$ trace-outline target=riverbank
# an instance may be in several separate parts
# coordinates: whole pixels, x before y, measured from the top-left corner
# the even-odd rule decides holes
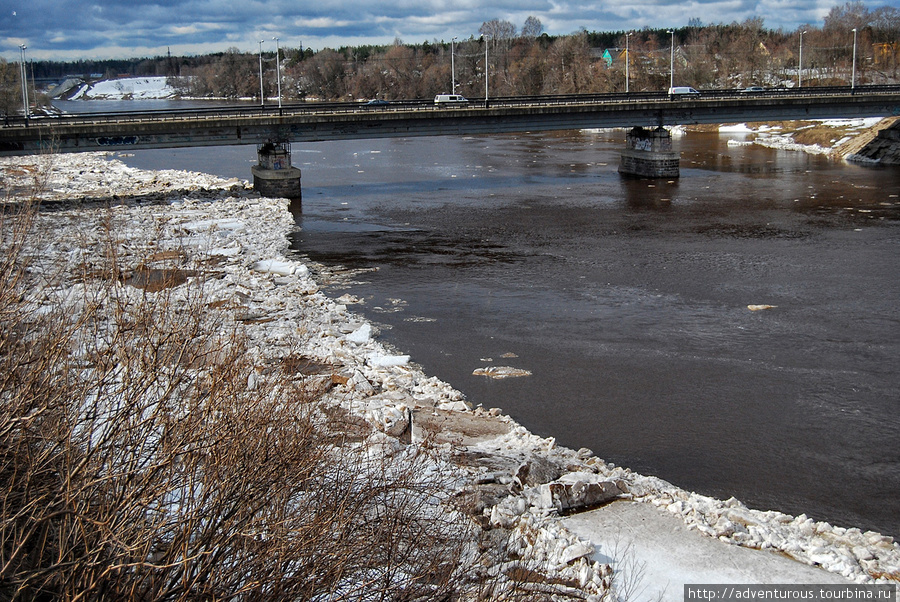
[[[642,502],[676,518],[688,529],[718,544],[775,551],[807,565],[814,565],[858,583],[900,581],[900,548],[889,538],[875,533],[835,527],[800,516],[752,510],[734,499],[723,501],[687,492],[661,480],[606,463],[586,450],[570,450],[557,446],[552,438],[538,438],[495,409],[471,408],[458,390],[416,369],[409,356],[381,345],[372,326],[348,310],[346,304],[322,295],[306,266],[288,253],[286,235],[294,226],[286,201],[259,198],[241,181],[177,171],[148,172],[132,169],[99,153],[2,161],[4,188],[26,194],[37,179],[41,181],[39,196],[56,211],[42,211],[40,218],[57,232],[57,240],[73,240],[106,215],[105,206],[112,203],[117,220],[128,225],[129,245],[136,254],[151,242],[160,247],[177,244],[216,257],[224,276],[210,284],[221,311],[229,311],[254,343],[261,361],[287,353],[300,338],[303,355],[335,368],[332,373],[313,376],[329,382],[328,401],[366,419],[384,435],[378,445],[401,446],[427,441],[441,448],[466,476],[468,489],[478,500],[484,525],[521,533],[522,548],[543,561],[545,569],[573,582],[586,595],[601,595],[608,582],[606,564],[616,564],[604,544],[579,538],[560,521],[560,514],[613,498]],[[42,251],[48,262],[65,262],[66,247],[58,242]]]
[[[728,143],[734,145],[753,144],[783,150],[799,151],[812,154],[827,155],[837,158],[845,159],[857,152],[876,137],[879,131],[889,127],[895,122],[896,118],[887,118],[876,117],[868,118],[778,122],[751,124],[738,124],[718,126],[717,131],[725,135],[732,135]]]

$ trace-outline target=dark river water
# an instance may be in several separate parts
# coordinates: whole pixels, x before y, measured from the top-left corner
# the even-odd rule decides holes
[[[603,458],[704,494],[738,498],[749,505],[900,535],[900,169],[860,167],[802,153],[726,144],[730,135],[692,133],[674,140],[683,157],[679,180],[626,180],[616,172],[624,131],[378,140],[293,145],[293,164],[303,170],[303,198],[291,247],[299,254],[325,266],[367,270],[325,290],[335,297],[347,292],[365,300],[353,307],[381,327],[380,339],[411,355],[414,362],[464,392],[471,403],[501,408],[532,431],[574,448],[587,447]],[[254,147],[139,151],[125,161],[137,167],[190,169],[249,179]],[[473,369],[493,365],[530,369],[531,377],[497,380],[472,375]],[[758,312],[747,308],[758,304],[775,306]]]

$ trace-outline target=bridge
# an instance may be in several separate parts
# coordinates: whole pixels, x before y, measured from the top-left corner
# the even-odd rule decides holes
[[[19,155],[32,153],[232,145],[395,137],[478,134],[570,129],[673,125],[865,117],[900,115],[900,85],[843,87],[782,89],[750,94],[732,90],[703,91],[699,97],[671,97],[665,93],[542,96],[500,98],[454,104],[425,101],[406,101],[377,104],[353,102],[337,103],[306,102],[275,107],[248,106],[138,112],[79,114],[8,119],[0,129],[0,155]]]

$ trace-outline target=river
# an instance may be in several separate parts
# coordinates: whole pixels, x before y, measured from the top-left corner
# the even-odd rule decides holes
[[[900,168],[866,168],[804,153],[726,144],[734,135],[691,133],[674,141],[683,158],[680,179],[653,181],[623,178],[616,172],[625,132],[577,132],[294,144],[293,164],[303,170],[303,198],[292,247],[297,253],[344,275],[324,290],[336,297],[348,292],[364,301],[352,307],[380,326],[380,339],[407,353],[429,373],[453,384],[474,404],[501,408],[532,431],[574,448],[587,447],[606,460],[707,495],[738,498],[749,505],[900,536],[900,200]],[[139,151],[122,158],[133,167],[188,169],[248,179],[256,158],[253,146]],[[473,369],[494,365],[528,369],[532,376],[501,380],[472,375]],[[773,306],[752,312],[747,305]]]

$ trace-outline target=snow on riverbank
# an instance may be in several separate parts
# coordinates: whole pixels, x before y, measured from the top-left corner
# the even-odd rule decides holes
[[[728,139],[729,147],[754,144],[776,149],[806,152],[812,154],[833,154],[857,135],[881,122],[883,117],[869,118],[818,120],[811,122],[786,122],[774,125],[768,124],[736,124],[719,127],[719,132],[723,134],[733,134],[740,136]],[[824,129],[833,132],[833,136],[826,136],[826,143],[803,144],[795,139],[805,131],[814,128]]]
[[[71,96],[70,100],[131,100],[162,99],[172,98],[176,96],[176,90],[168,84],[168,77],[141,77],[139,78],[122,78],[110,80],[103,80],[82,86],[76,93]]]
[[[538,560],[546,571],[568,585],[554,585],[556,593],[598,600],[609,584],[611,571],[593,544],[564,527],[559,513],[616,499],[629,499],[653,505],[717,543],[778,551],[805,564],[817,565],[857,583],[900,582],[900,547],[889,537],[853,528],[840,528],[805,517],[750,509],[734,499],[723,501],[689,492],[657,478],[640,475],[597,459],[590,451],[560,448],[553,439],[535,436],[496,409],[472,408],[459,391],[414,367],[407,355],[387,348],[377,340],[377,330],[363,318],[349,311],[346,304],[323,295],[315,278],[316,266],[306,264],[288,251],[287,235],[295,225],[286,200],[261,198],[248,189],[246,182],[181,171],[148,172],[130,168],[99,153],[0,160],[3,189],[23,191],[38,178],[44,185],[39,196],[55,207],[39,217],[55,229],[55,240],[45,248],[44,260],[64,265],[70,250],[63,241],[76,239],[107,215],[104,204],[70,202],[95,199],[111,202],[113,214],[127,226],[128,247],[186,248],[215,258],[220,278],[210,280],[208,293],[224,311],[230,311],[252,341],[259,360],[296,353],[299,340],[303,355],[334,368],[328,400],[367,420],[380,433],[371,443],[397,450],[425,439],[444,450],[447,459],[466,458],[458,463],[459,478],[479,501],[484,524],[511,531],[520,556]],[[510,565],[492,568],[496,571],[516,569]]]

